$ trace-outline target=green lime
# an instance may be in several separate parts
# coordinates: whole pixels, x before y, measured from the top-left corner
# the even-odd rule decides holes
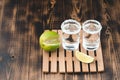
[[[86,63],[92,63],[94,60],[94,58],[84,53],[77,51],[75,53],[76,58],[80,61]]]
[[[39,41],[41,48],[42,48],[46,51],[55,51],[58,47],[59,49],[60,44],[59,35],[58,33],[54,31],[53,31],[48,30],[44,31],[40,37]]]

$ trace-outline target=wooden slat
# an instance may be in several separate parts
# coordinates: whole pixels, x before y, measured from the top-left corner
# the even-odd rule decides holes
[[[90,64],[90,72],[96,72],[96,65],[95,61],[91,63]],[[88,51],[89,55],[93,57],[95,57],[94,52],[95,51]]]
[[[64,73],[65,71],[65,61],[64,52],[64,48],[63,50],[62,45],[59,49],[59,60],[58,58],[59,62],[59,71],[60,73]]]
[[[51,52],[51,72],[55,73],[56,71],[57,73],[57,51],[53,52]]]
[[[47,52],[43,50],[43,72],[49,72],[49,56],[48,52]]]
[[[84,63],[82,63],[82,72],[88,72],[89,71],[88,66],[88,64]],[[81,44],[80,49],[81,47],[81,52],[85,53],[86,55],[87,53],[87,51],[83,48],[82,43],[82,39],[80,41]],[[82,38],[82,33],[83,31],[81,29],[81,36],[80,34],[81,38]]]
[[[65,71],[65,63],[64,50],[62,46],[62,43],[59,49],[59,71],[60,73],[64,73]],[[58,30],[59,36],[60,34],[60,40],[62,36],[62,34],[61,30]]]
[[[81,72],[80,63],[80,62],[77,58],[76,60],[75,54],[75,50],[74,53],[74,72]],[[80,43],[81,43],[81,41],[82,35],[80,30],[80,32]],[[81,44],[80,44],[78,48],[77,50],[79,51],[79,47],[81,47]]]
[[[67,72],[73,72],[73,71],[72,58],[72,51],[66,50],[66,68]]]
[[[82,72],[89,72],[88,65],[89,64],[83,63],[82,64]],[[86,50],[81,46],[81,52],[85,53],[86,54],[87,54]]]
[[[51,52],[51,70],[50,68],[51,72],[55,73],[56,71],[57,73],[57,51],[53,51],[55,52]],[[56,32],[58,31],[56,30],[52,30]]]
[[[80,61],[76,59],[75,54],[74,52],[74,72],[81,72],[80,63]]]
[[[98,71],[104,71],[104,70],[103,57],[102,55],[101,44],[96,52],[97,58],[98,67]]]

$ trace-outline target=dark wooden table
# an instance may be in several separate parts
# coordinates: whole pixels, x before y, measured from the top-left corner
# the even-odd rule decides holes
[[[120,80],[120,0],[0,0],[0,80]],[[64,74],[58,73],[43,73],[42,70],[42,50],[39,45],[39,37],[44,30],[47,29],[60,29],[61,22],[62,22],[66,19],[70,19],[70,18],[74,19],[80,22],[81,23],[89,19],[95,19],[101,22],[103,29],[102,28],[101,40],[103,57],[105,70],[102,72],[90,73],[62,73]]]

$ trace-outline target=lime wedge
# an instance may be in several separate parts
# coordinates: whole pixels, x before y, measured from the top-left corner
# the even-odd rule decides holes
[[[43,33],[42,34],[40,37],[39,41],[41,48],[42,48],[46,51],[55,51],[58,47],[59,49],[60,44],[59,35],[57,32],[48,30]]]
[[[84,63],[92,63],[94,60],[94,58],[84,53],[77,51],[75,51],[75,55],[78,60]]]

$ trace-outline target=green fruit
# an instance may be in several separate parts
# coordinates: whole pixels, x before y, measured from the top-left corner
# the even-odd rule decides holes
[[[42,36],[41,34],[39,41],[41,48],[42,48],[46,51],[55,51],[58,47],[59,49],[60,43],[59,38],[59,34],[57,32],[48,30],[46,32],[45,30],[43,34],[42,32]]]
[[[80,61],[84,63],[92,63],[94,61],[94,57],[92,57],[86,54],[79,51],[76,51],[75,54],[76,58]]]

